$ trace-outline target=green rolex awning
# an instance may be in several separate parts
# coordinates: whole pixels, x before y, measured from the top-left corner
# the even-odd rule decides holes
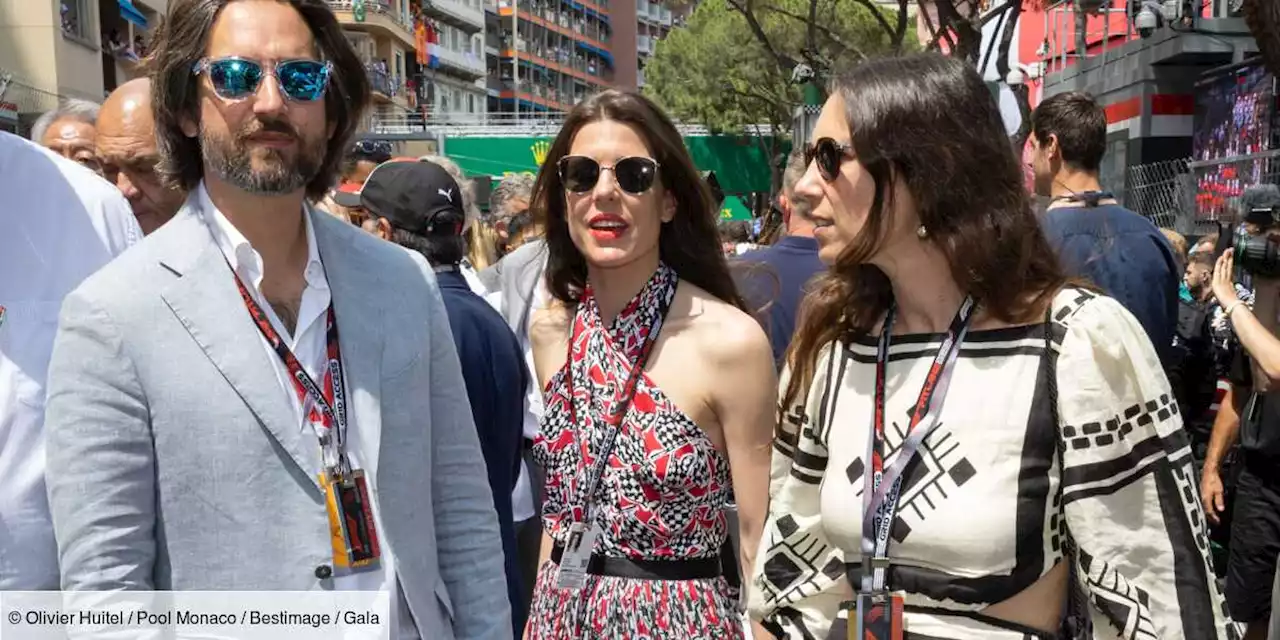
[[[728,194],[744,194],[754,192],[769,192],[771,188],[771,173],[767,147],[755,139],[732,136],[697,136],[684,139],[698,170],[714,171],[724,192]],[[509,173],[538,173],[550,147],[552,138],[516,137],[452,137],[445,140],[445,155],[454,160],[468,176],[491,175],[498,179]]]
[[[719,216],[720,221],[750,221],[753,217],[750,209],[738,196],[728,196],[722,205]]]

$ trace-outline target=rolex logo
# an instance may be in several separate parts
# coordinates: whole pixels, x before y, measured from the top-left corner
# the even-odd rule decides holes
[[[534,143],[530,148],[533,154],[536,165],[540,167],[545,161],[550,149],[550,142],[543,140],[541,140]]]

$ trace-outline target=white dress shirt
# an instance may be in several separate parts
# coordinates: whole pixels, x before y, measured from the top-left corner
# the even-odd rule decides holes
[[[48,507],[44,480],[45,460],[43,428],[46,378],[62,300],[87,277],[143,237],[130,207],[118,190],[89,170],[16,136],[0,132],[0,591],[58,589],[60,585],[57,550]]]
[[[537,436],[544,410],[542,387],[537,378],[528,326],[520,338],[527,368],[530,373],[530,383],[527,390],[523,426],[524,437],[531,440]],[[522,522],[538,516],[531,484],[531,477],[527,464],[522,463],[520,473],[513,494],[513,522]],[[527,323],[531,325],[534,311],[545,306],[549,295],[540,277],[534,291]]]
[[[303,215],[309,258],[304,273],[306,283],[301,298],[294,332],[289,332],[261,292],[264,269],[261,256],[211,201],[202,182],[197,191],[202,215],[222,253],[268,318],[276,331],[311,378],[319,384],[327,363],[327,311],[331,302],[331,294],[309,215]],[[372,511],[379,538],[381,559],[377,568],[341,575],[336,568],[332,582],[335,591],[378,591],[388,593],[391,599],[390,618],[385,628],[396,631],[390,637],[396,640],[417,640],[419,636],[405,606],[400,602],[393,550],[382,535],[383,529],[376,489],[380,430],[358,425],[354,412],[347,412],[346,451],[353,467],[365,471]],[[283,394],[288,397],[299,429],[315,440],[315,446],[321,446],[307,417],[311,404],[301,399],[284,363],[261,333],[259,342],[272,362]]]

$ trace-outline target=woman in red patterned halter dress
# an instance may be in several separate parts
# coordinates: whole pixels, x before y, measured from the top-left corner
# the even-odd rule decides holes
[[[723,575],[720,552],[728,531],[727,509],[732,499],[738,507],[743,570],[749,573],[767,505],[768,468],[776,402],[776,380],[767,338],[758,323],[745,312],[718,246],[713,205],[675,127],[651,102],[636,94],[607,90],[573,109],[549,152],[533,193],[534,210],[545,222],[548,257],[546,280],[552,301],[534,314],[530,335],[538,378],[544,386],[545,412],[533,456],[546,471],[543,555],[525,638],[689,639],[742,637],[742,616]]]

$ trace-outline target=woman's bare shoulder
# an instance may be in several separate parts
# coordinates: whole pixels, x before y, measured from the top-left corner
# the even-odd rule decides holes
[[[757,360],[761,354],[768,354],[767,362],[772,362],[772,353],[768,337],[759,321],[750,314],[734,305],[720,299],[703,289],[686,281],[681,281],[681,288],[687,290],[687,320],[698,342],[715,361],[730,363]]]

